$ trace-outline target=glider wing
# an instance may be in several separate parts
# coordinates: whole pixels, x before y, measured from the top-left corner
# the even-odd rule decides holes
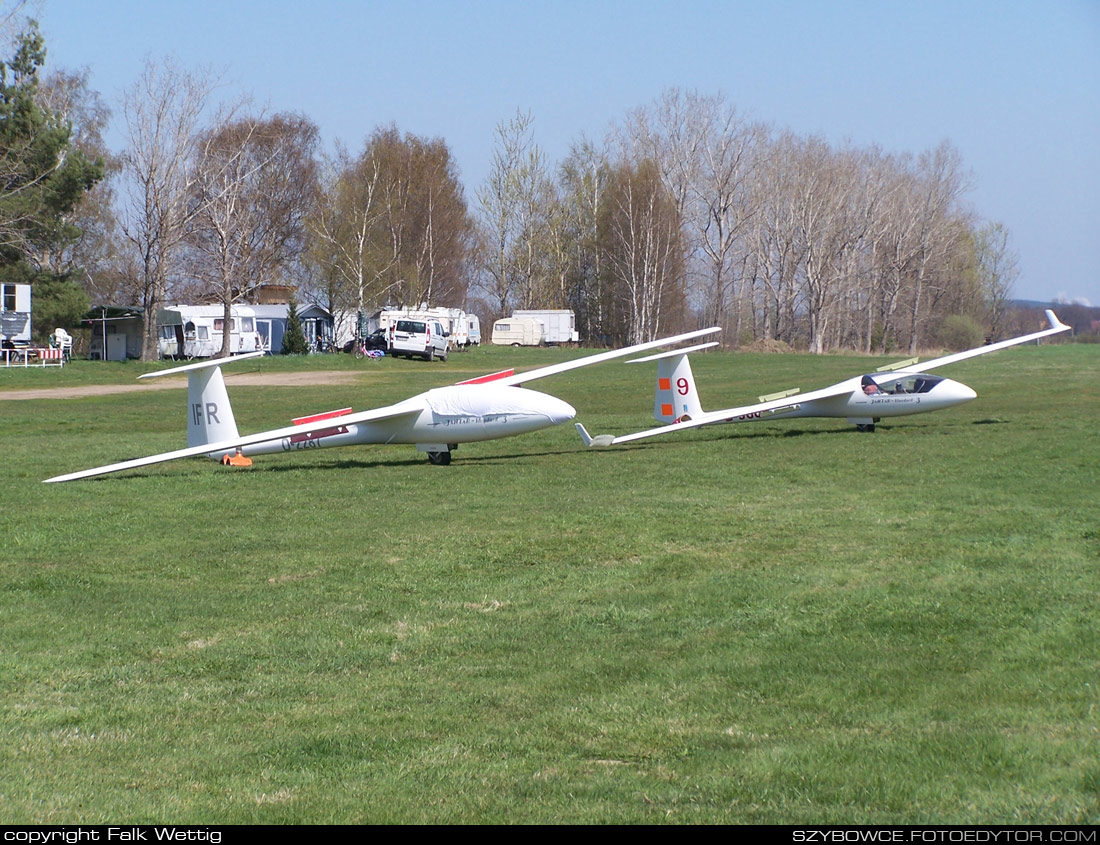
[[[1061,323],[1052,310],[1048,309],[1044,312],[1050,324],[1050,328],[1023,336],[1006,340],[938,358],[924,363],[914,363],[894,371],[897,372],[910,372],[923,373],[942,366],[1003,349],[1012,346],[1040,339],[1040,338],[1070,330],[1070,326]]]
[[[232,451],[245,446],[268,442],[332,427],[332,419],[320,419],[311,423],[289,426],[223,441],[207,443],[201,445],[130,460],[46,479],[46,483],[70,481],[178,459]],[[422,404],[397,405],[340,416],[340,426],[401,417],[421,413]]]
[[[670,345],[700,336],[719,332],[721,327],[711,327],[615,350],[600,353],[582,358],[496,379],[494,383],[501,386],[514,386],[578,368],[630,355],[638,352]]]
[[[740,407],[708,412],[698,417],[688,420],[616,437],[608,442],[586,436],[586,432],[578,428],[587,445],[615,445],[715,423],[734,422],[740,419],[752,419],[793,410],[808,402],[852,393],[851,385],[842,383],[815,391]]]

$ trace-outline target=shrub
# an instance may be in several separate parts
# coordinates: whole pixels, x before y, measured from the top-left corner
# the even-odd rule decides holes
[[[959,351],[973,348],[983,345],[985,338],[985,332],[981,325],[968,316],[955,314],[948,316],[941,324],[936,334],[936,338],[939,344],[952,351]]]

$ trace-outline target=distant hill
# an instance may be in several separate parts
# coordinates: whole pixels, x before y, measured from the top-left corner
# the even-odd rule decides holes
[[[1038,308],[1046,309],[1051,308],[1056,310],[1060,307],[1079,307],[1089,309],[1100,312],[1100,307],[1062,302],[1047,302],[1028,300],[1016,299],[1009,302],[1010,306],[1027,309]]]
[[[1074,336],[1095,335],[1100,334],[1100,307],[1066,303],[1048,303],[1025,300],[1012,300],[1010,304],[1016,310],[1021,313],[1035,312],[1035,317],[1041,317],[1039,312],[1044,309],[1052,309],[1063,323],[1072,326]]]

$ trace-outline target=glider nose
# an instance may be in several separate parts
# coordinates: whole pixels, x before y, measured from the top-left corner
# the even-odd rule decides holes
[[[944,398],[952,404],[960,404],[975,399],[977,396],[976,392],[968,386],[959,382],[945,379],[939,388],[946,388]]]
[[[576,415],[575,409],[567,403],[554,397],[549,397],[552,401],[548,403],[546,412],[553,425],[557,425],[574,419]]]

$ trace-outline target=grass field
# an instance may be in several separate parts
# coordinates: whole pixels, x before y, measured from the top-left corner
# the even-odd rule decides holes
[[[262,457],[251,470],[228,471],[208,461],[178,462],[71,484],[42,485],[47,476],[185,445],[183,389],[0,403],[4,467],[0,524],[0,823],[574,822],[695,823],[909,822],[1080,823],[1100,820],[1100,346],[1024,347],[965,362],[942,371],[976,388],[980,398],[957,409],[885,422],[868,435],[839,420],[791,420],[702,429],[615,450],[584,450],[571,426],[459,449],[451,467],[433,467],[410,447],[354,448]],[[533,366],[576,353],[483,349],[436,363],[330,357],[261,366],[360,369],[357,385],[229,389],[242,432],[272,427],[299,415],[353,404],[358,411],[506,365]],[[817,388],[888,361],[848,356],[700,355],[695,368],[705,406],[720,408],[788,387]],[[572,403],[591,433],[623,433],[651,425],[652,370],[609,363],[533,384]],[[143,367],[79,362],[66,370],[0,372],[0,389],[132,381]]]

